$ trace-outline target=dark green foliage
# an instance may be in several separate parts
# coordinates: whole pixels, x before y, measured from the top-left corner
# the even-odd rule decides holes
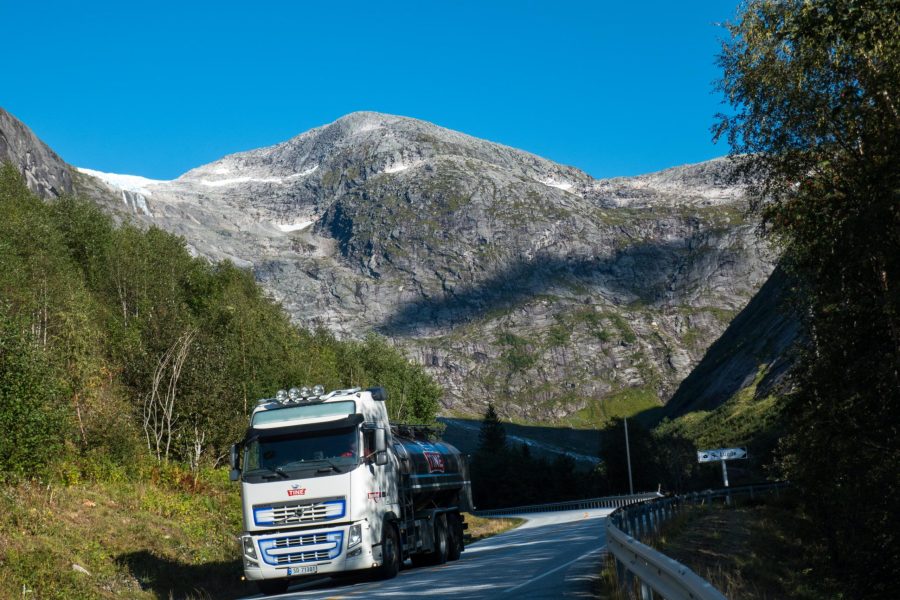
[[[494,454],[506,450],[506,432],[500,421],[492,402],[490,402],[483,418],[479,436],[479,452],[490,454]]]
[[[72,197],[45,204],[30,193],[13,167],[6,165],[0,174],[0,306],[0,454],[0,470],[23,476],[45,468],[52,457],[75,458],[91,473],[116,463],[129,464],[148,451],[160,460],[185,460],[197,467],[201,461],[219,462],[229,444],[239,437],[258,398],[271,397],[279,387],[322,384],[329,388],[382,385],[389,390],[388,407],[393,420],[432,423],[442,391],[421,368],[413,365],[383,339],[372,335],[361,342],[340,342],[324,331],[308,332],[294,327],[279,306],[266,297],[248,272],[226,262],[215,264],[189,254],[182,239],[152,227],[145,231],[127,223],[118,227],[93,203]],[[154,425],[145,420],[162,401],[172,401],[172,422]]]
[[[628,431],[634,493],[654,491],[660,487],[665,491],[681,492],[700,486],[721,484],[716,474],[700,468],[697,462],[696,447],[690,440],[675,434],[652,433],[635,420],[629,420]],[[616,418],[602,433],[601,444],[602,472],[612,493],[627,493],[629,489],[624,420]]]
[[[479,449],[472,458],[471,471],[474,500],[477,507],[482,509],[545,503],[600,495],[605,489],[599,472],[577,471],[574,459],[561,455],[552,461],[533,457],[527,444],[516,447],[508,445],[505,430],[492,404],[488,406],[482,424]]]
[[[830,541],[828,553],[836,570],[850,583],[855,595],[880,596],[894,591],[888,585],[900,560],[900,469],[900,435],[897,403],[900,398],[900,38],[900,9],[894,0],[829,0],[817,2],[755,0],[746,5],[720,58],[725,73],[721,85],[737,113],[721,120],[719,132],[727,134],[754,184],[752,192],[770,233],[784,248],[784,265],[798,282],[795,299],[803,317],[807,343],[801,350],[795,372],[796,388],[785,403],[787,433],[781,450],[783,471],[802,492],[801,496]]]
[[[442,392],[440,388],[421,367],[412,365],[384,339],[371,333],[363,342],[346,344],[340,347],[344,350],[338,354],[339,372],[348,373],[350,377],[346,382],[360,387],[383,386],[388,390],[388,403],[389,415],[393,422],[418,423],[432,423],[438,408],[438,401]]]
[[[0,305],[0,480],[11,477],[40,475],[55,456],[62,451],[67,432],[67,396],[53,368],[44,355],[22,331],[22,323],[9,316],[4,306]]]

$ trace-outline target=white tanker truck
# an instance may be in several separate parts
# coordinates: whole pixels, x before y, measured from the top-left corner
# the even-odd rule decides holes
[[[463,548],[464,522],[460,512],[473,509],[467,460],[454,446],[431,440],[423,427],[390,425],[385,404],[386,393],[382,388],[337,390],[326,394],[320,386],[278,392],[275,398],[261,400],[251,415],[250,425],[243,440],[231,448],[231,480],[240,480],[244,529],[240,542],[246,580],[256,581],[264,594],[284,593],[292,580],[306,576],[368,570],[384,578],[395,577],[403,561],[410,558],[414,565],[438,564],[459,558]]]

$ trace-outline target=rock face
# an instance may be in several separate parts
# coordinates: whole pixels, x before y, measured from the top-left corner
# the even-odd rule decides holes
[[[771,273],[773,259],[754,234],[754,223],[746,221],[741,191],[728,185],[729,163],[719,159],[639,177],[596,180],[574,168],[413,119],[373,113],[355,113],[274,146],[228,156],[166,182],[82,170],[75,179],[79,189],[102,199],[110,208],[184,236],[196,253],[248,267],[302,326],[325,327],[343,337],[359,337],[373,329],[389,337],[444,384],[446,413],[480,413],[488,400],[498,403],[501,414],[522,419],[592,419],[623,398],[663,403]]]
[[[790,307],[789,300],[790,281],[782,269],[776,268],[772,275],[742,311],[734,318],[725,331],[710,347],[700,362],[680,384],[660,415],[673,419],[694,411],[713,410],[745,388],[753,384],[762,370],[763,375],[756,386],[755,395],[762,398],[790,383],[789,374],[795,358],[791,351],[801,335],[800,321]]]
[[[31,190],[42,197],[56,197],[73,191],[73,180],[68,165],[61,159],[45,144],[35,136],[31,130],[5,110],[0,107],[0,163],[9,162],[17,167]]]

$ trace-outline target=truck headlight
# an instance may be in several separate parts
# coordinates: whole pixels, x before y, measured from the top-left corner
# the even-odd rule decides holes
[[[243,553],[245,556],[254,560],[258,559],[254,543],[252,537],[248,536],[242,536],[242,545]]]
[[[361,530],[361,524],[356,524],[351,526],[349,530],[348,541],[348,549],[353,547],[361,543],[362,539]]]

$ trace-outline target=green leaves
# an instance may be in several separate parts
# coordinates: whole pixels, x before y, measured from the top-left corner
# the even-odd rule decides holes
[[[851,584],[854,596],[883,594],[893,566],[900,562],[900,544],[892,532],[900,531],[898,496],[900,453],[897,406],[900,395],[900,109],[900,8],[894,0],[825,0],[818,2],[752,0],[745,5],[738,22],[729,26],[732,36],[719,57],[724,74],[719,86],[736,110],[736,115],[721,118],[716,132],[727,136],[770,234],[784,248],[783,264],[799,282],[794,303],[806,326],[806,344],[798,350],[793,390],[786,402],[787,433],[779,449],[782,470],[799,488],[830,542],[830,560]]]

